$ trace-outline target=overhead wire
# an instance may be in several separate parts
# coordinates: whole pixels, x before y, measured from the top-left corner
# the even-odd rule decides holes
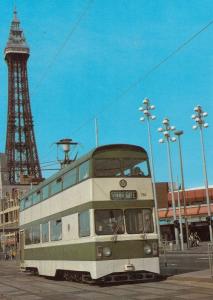
[[[153,73],[169,60],[189,44],[197,37],[203,32],[209,28],[213,23],[213,20],[203,27],[197,32],[195,33],[186,40],[168,55],[144,74],[144,75],[131,84],[116,98],[108,102],[106,108],[99,112],[99,116],[105,114],[107,110],[111,109],[113,107],[108,104],[110,104],[116,101],[119,101],[125,96],[133,89],[137,86],[143,81],[144,81]],[[80,130],[84,127],[96,117],[97,117],[97,113],[95,116],[95,114],[89,118],[83,123],[78,127],[72,131],[72,135],[73,134]]]

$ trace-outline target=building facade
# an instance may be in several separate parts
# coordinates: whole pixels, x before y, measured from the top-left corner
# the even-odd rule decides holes
[[[197,232],[203,241],[209,241],[209,224],[207,219],[208,215],[208,210],[206,200],[206,195],[204,187],[195,187],[197,188],[185,189],[185,202],[186,204],[184,208],[183,196],[182,191],[174,191],[174,195],[176,211],[177,219],[180,221],[182,218],[184,240],[186,241],[186,221],[188,225],[189,232]],[[158,212],[159,216],[161,231],[162,238],[166,240],[174,240],[174,226],[173,213],[171,192],[168,191],[164,196],[167,200],[164,204],[164,207],[160,207]],[[209,195],[211,212],[213,215],[213,186],[209,186]],[[180,207],[178,204],[178,196],[180,201]],[[213,218],[211,217],[211,218],[213,222]]]

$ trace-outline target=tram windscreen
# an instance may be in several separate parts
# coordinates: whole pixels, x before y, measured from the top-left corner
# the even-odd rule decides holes
[[[131,234],[144,233],[150,233],[154,231],[153,224],[152,213],[151,209],[126,209],[125,212],[125,220],[127,233]]]
[[[95,228],[96,234],[101,235],[121,234],[125,233],[124,232],[124,226],[123,211],[118,209],[111,209],[101,210],[101,209],[95,211]]]
[[[150,174],[147,159],[143,160],[135,158],[127,158],[117,159],[106,158],[102,159],[95,159],[94,164],[94,172],[96,177],[120,177],[118,176],[127,177],[146,177],[150,176]]]
[[[126,232],[129,234],[150,233],[154,232],[153,220],[152,215],[152,209],[146,208],[138,208],[134,209],[126,209],[123,213],[123,210],[119,209],[99,209],[95,211],[95,231],[97,235],[103,235],[122,234],[125,232],[124,219],[124,215],[125,217]]]

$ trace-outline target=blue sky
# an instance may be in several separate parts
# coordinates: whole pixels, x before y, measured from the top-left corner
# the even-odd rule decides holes
[[[95,146],[94,117],[98,118],[100,144],[117,143],[128,143],[140,145],[148,149],[146,125],[138,121],[141,115],[138,108],[145,97],[149,97],[156,108],[155,113],[157,117],[152,126],[156,181],[168,181],[168,170],[166,146],[158,143],[160,135],[157,131],[164,117],[168,117],[177,128],[183,130],[182,147],[184,163],[185,183],[187,187],[203,186],[203,179],[199,133],[192,130],[193,122],[191,118],[194,106],[200,104],[209,114],[207,120],[210,126],[204,133],[209,184],[213,184],[213,138],[213,125],[212,121],[213,109],[213,53],[211,45],[213,44],[213,24],[206,30],[158,69],[143,80],[137,81],[179,46],[206,25],[213,20],[213,2],[209,0],[148,0],[93,0],[83,19],[76,25],[79,17],[88,5],[89,1],[73,0],[62,1],[56,0],[17,1],[4,0],[0,1],[0,53],[2,53],[0,61],[0,99],[1,103],[0,120],[0,151],[4,152],[6,136],[7,108],[7,69],[3,53],[8,37],[10,24],[13,17],[13,8],[15,2],[19,18],[31,51],[28,68],[31,102],[37,144],[41,166],[45,162],[56,160],[56,147],[52,144],[62,138],[68,137],[80,142],[79,156],[85,153]],[[174,177],[178,177],[178,153],[177,142],[172,145],[172,156]],[[45,172],[44,176],[49,176],[50,172]]]

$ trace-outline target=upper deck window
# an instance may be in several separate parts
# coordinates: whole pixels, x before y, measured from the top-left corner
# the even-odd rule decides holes
[[[51,181],[50,188],[50,195],[53,195],[61,191],[62,189],[62,180],[61,178],[57,178],[57,179],[52,182]]]
[[[146,159],[132,158],[123,158],[119,159],[113,158],[114,159],[109,158],[105,158],[103,159],[95,159],[94,164],[94,173],[95,177],[131,177],[146,177],[150,176],[150,174],[147,160]]]
[[[39,203],[41,200],[41,193],[42,192],[38,191],[34,193],[33,192],[32,199],[33,204]]]
[[[96,159],[95,162],[95,176],[100,177],[110,177],[121,176],[121,163],[119,159]]]
[[[47,185],[43,187],[42,190],[42,194],[43,200],[47,199],[49,196],[49,185]]]
[[[123,170],[124,176],[139,177],[145,177],[149,176],[149,171],[147,161],[148,160],[140,161],[137,159],[124,159],[123,162]]]
[[[31,195],[26,198],[25,199],[25,206],[24,204],[25,209],[31,206],[32,204],[32,195]]]
[[[79,181],[81,181],[89,177],[89,161],[87,161],[83,163],[79,166]]]
[[[70,171],[63,175],[63,189],[65,189],[74,185],[75,183],[76,185],[77,177],[77,170],[76,168],[71,170]]]
[[[23,211],[25,207],[24,208],[25,204],[25,199],[22,199],[20,202],[20,211]]]

